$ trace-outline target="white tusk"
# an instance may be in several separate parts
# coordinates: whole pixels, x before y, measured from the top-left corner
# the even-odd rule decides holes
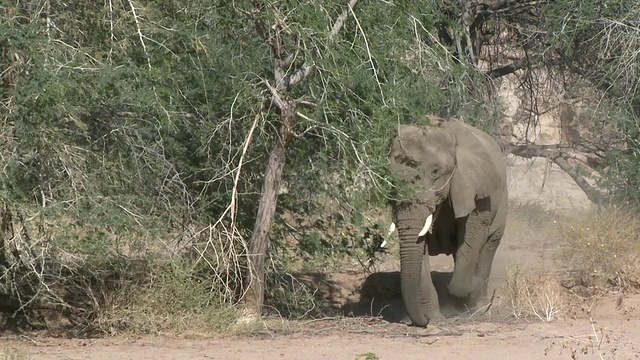
[[[432,222],[433,218],[433,213],[426,218],[425,224],[421,231],[420,231],[418,235],[421,236],[423,236],[427,234],[431,229]]]
[[[389,236],[396,230],[396,226],[394,222],[392,222],[389,228],[387,236]]]
[[[396,228],[396,226],[394,222],[392,222],[390,226],[386,237],[380,246],[380,248],[385,248],[387,245],[388,244],[387,239],[388,238],[395,232]]]

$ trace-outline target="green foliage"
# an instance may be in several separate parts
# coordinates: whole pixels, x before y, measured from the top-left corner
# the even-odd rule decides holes
[[[295,238],[294,256],[305,261],[317,260],[338,261],[345,258],[356,258],[362,261],[374,258],[378,252],[385,251],[380,247],[385,238],[384,230],[378,222],[373,223],[357,212],[354,216],[339,214],[331,214],[329,208],[323,210],[330,214],[326,220],[318,219],[312,222],[298,222],[296,228],[298,234]],[[282,230],[278,227],[275,234],[282,234],[284,239],[288,240]],[[281,244],[286,248],[288,244]]]
[[[536,32],[534,27],[529,34],[535,51],[543,55],[544,63],[575,74],[594,85],[601,93],[602,99],[593,109],[593,118],[618,131],[624,139],[622,143],[613,143],[619,139],[612,138],[606,146],[606,158],[601,170],[605,175],[601,182],[611,193],[617,201],[629,201],[635,204],[640,204],[640,195],[637,190],[638,186],[638,171],[640,164],[637,160],[637,154],[640,149],[638,139],[638,125],[640,106],[639,86],[640,82],[640,54],[637,50],[640,45],[640,4],[633,0],[625,0],[590,2],[571,0],[548,2],[541,6],[542,22],[539,26],[547,30],[543,32]]]
[[[601,180],[601,184],[610,191],[615,201],[622,202],[628,202],[635,206],[640,206],[640,156],[640,128],[637,123],[638,118],[635,114],[625,111],[625,107],[613,108],[608,114],[608,119],[610,124],[614,125],[623,136],[623,143],[625,148],[613,147],[607,151],[604,163],[603,177]]]
[[[292,191],[281,199],[280,214],[311,215],[327,197],[351,206],[350,215],[339,221],[344,235],[329,238],[324,232],[337,224],[316,222],[305,228],[295,254],[309,256],[346,254],[350,256],[369,246],[379,229],[358,219],[364,211],[384,204],[392,187],[387,180],[386,146],[396,124],[416,121],[426,112],[443,112],[442,103],[463,103],[466,95],[440,86],[450,69],[426,65],[446,53],[423,46],[438,11],[425,14],[423,7],[413,3],[400,4],[363,2],[349,15],[339,35],[329,35],[336,17],[346,9],[343,1],[322,2],[284,1],[257,8],[252,1],[196,1],[185,4],[167,0],[95,3],[82,1],[3,4],[1,40],[3,81],[0,91],[3,100],[0,189],[12,229],[28,229],[8,247],[18,249],[36,243],[40,250],[24,258],[9,258],[4,266],[18,273],[37,261],[54,259],[71,274],[99,274],[126,269],[129,258],[180,258],[168,244],[185,242],[215,273],[228,273],[230,281],[238,281],[242,260],[220,259],[212,249],[227,246],[215,239],[230,235],[229,257],[243,254],[241,238],[250,235],[266,159],[265,153],[272,145],[279,116],[273,107],[264,108],[265,82],[273,82],[272,51],[256,24],[286,21],[288,32],[282,34],[286,51],[297,54],[292,64],[293,70],[305,62],[315,65],[312,75],[286,94],[292,98],[303,96],[314,106],[300,108],[296,139],[289,150],[285,175]],[[173,294],[171,284],[183,282],[197,270],[178,272],[169,270],[148,289]],[[48,299],[59,299],[66,290],[53,286],[57,280],[45,277],[28,286],[33,289],[46,289]],[[1,291],[16,295],[22,287],[8,285]],[[277,249],[290,247],[283,238],[274,237]],[[230,218],[229,206],[234,196],[237,217]],[[256,129],[244,153],[244,145],[255,122]],[[213,231],[200,231],[214,223]]]

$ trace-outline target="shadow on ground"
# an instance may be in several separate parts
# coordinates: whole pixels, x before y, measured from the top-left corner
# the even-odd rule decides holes
[[[409,322],[401,295],[399,271],[377,272],[367,276],[360,272],[312,273],[296,274],[292,276],[308,288],[318,302],[327,306],[321,308],[311,316],[349,315],[354,316],[380,316],[389,322]],[[507,277],[509,267],[522,265],[534,270],[543,270],[557,267],[554,258],[558,251],[561,237],[554,222],[556,214],[535,203],[522,203],[511,200],[509,207],[509,218],[504,236],[494,258],[488,289],[490,294],[497,290]],[[431,272],[433,281],[439,296],[441,311],[445,317],[453,317],[466,314],[471,315],[468,309],[454,302],[448,295],[447,286],[451,279],[454,266],[452,256],[441,255],[430,258]],[[398,263],[387,259],[386,269],[396,269],[400,267]],[[289,306],[291,297],[282,302]],[[309,305],[298,302],[303,306]]]
[[[340,315],[358,317],[363,317],[367,316],[380,317],[387,321],[397,323],[409,323],[402,297],[400,283],[400,271],[393,272],[378,272],[365,277],[362,273],[321,274],[317,273],[309,274],[299,274],[295,277],[303,283],[313,289],[317,289],[316,296],[324,301],[328,315]],[[441,311],[445,317],[451,317],[461,314],[467,310],[454,302],[448,295],[447,286],[451,280],[452,272],[431,271],[431,275],[439,298]]]
[[[400,272],[381,272],[372,274],[367,277],[361,287],[358,301],[352,301],[345,304],[342,308],[345,314],[355,316],[378,316],[390,322],[409,322],[408,318],[402,297],[400,282]],[[449,297],[447,288],[452,276],[451,272],[432,271],[431,274],[434,285],[437,291],[442,314],[446,317],[451,317],[456,316],[468,309],[462,307]]]

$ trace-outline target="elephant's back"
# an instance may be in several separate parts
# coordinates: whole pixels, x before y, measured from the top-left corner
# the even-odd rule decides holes
[[[460,121],[459,124],[474,135],[482,145],[490,157],[501,177],[501,181],[504,182],[505,187],[506,185],[506,171],[507,165],[501,149],[497,142],[489,135],[483,131],[475,127]]]

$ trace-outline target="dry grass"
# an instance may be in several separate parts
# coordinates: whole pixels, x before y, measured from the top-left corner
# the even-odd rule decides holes
[[[581,283],[586,286],[599,287],[609,290],[623,291],[640,288],[640,217],[636,211],[622,207],[611,206],[599,208],[570,220],[561,220],[556,222],[565,245],[561,251],[560,258],[565,266],[579,277]]]
[[[498,316],[520,320],[549,322],[555,320],[562,315],[568,300],[556,277],[548,271],[548,262],[552,262],[551,255],[557,246],[558,230],[553,224],[553,220],[557,215],[534,203],[519,203],[513,200],[509,205],[509,219],[505,235],[505,239],[515,239],[524,248],[530,248],[531,252],[539,252],[530,258],[522,259],[522,263],[507,267],[503,282],[496,290],[497,296],[492,307]]]
[[[499,301],[496,305],[498,309],[505,311],[511,316],[520,320],[538,320],[544,322],[550,322],[556,320],[561,316],[566,304],[567,300],[556,278],[548,274],[532,271],[524,266],[518,265],[508,269],[504,282],[499,290],[502,295]]]
[[[581,358],[581,355],[596,359],[620,359],[619,352],[620,348],[625,346],[625,342],[630,341],[618,332],[601,326],[597,326],[593,318],[589,317],[591,328],[589,333],[582,335],[564,336],[561,341],[553,343],[545,349],[545,357],[556,350],[559,356],[565,354],[572,359]]]
[[[0,350],[0,360],[26,360],[31,359],[31,356],[27,353],[29,352],[17,349],[9,349],[11,350],[3,349],[5,350]]]
[[[502,315],[505,311],[510,317],[522,320],[552,321],[569,312],[571,308],[579,302],[592,301],[598,297],[612,291],[622,294],[640,289],[640,218],[637,212],[631,209],[617,206],[602,207],[563,215],[553,215],[532,209],[529,205],[514,206],[513,215],[517,221],[513,221],[510,230],[512,236],[530,237],[541,242],[542,250],[552,245],[555,260],[555,264],[538,269],[521,265],[511,267],[507,271],[504,282],[498,290],[499,296],[494,305]],[[548,271],[553,268],[559,271]],[[552,215],[554,220],[548,219]]]
[[[213,277],[195,276],[188,263],[182,264],[175,262],[150,267],[144,279],[126,285],[117,293],[112,296],[92,324],[95,329],[108,335],[119,335],[124,333],[192,336],[205,335],[209,336],[222,334],[231,331],[235,322],[240,315],[239,310],[225,298],[225,292],[219,290],[220,283]]]
[[[257,317],[244,311],[242,304],[229,300],[227,296],[231,289],[225,288],[218,277],[210,276],[206,273],[196,276],[189,262],[181,263],[174,260],[173,262],[153,265],[149,268],[145,278],[127,285],[123,289],[113,296],[91,325],[96,331],[111,336],[134,334],[148,334],[181,337],[223,337],[227,336],[284,333],[292,332],[295,325],[289,319],[305,318],[308,314],[321,315],[322,307],[315,295],[315,291],[288,274],[269,273],[267,277],[267,292],[265,296],[265,311],[269,313],[262,317]]]

